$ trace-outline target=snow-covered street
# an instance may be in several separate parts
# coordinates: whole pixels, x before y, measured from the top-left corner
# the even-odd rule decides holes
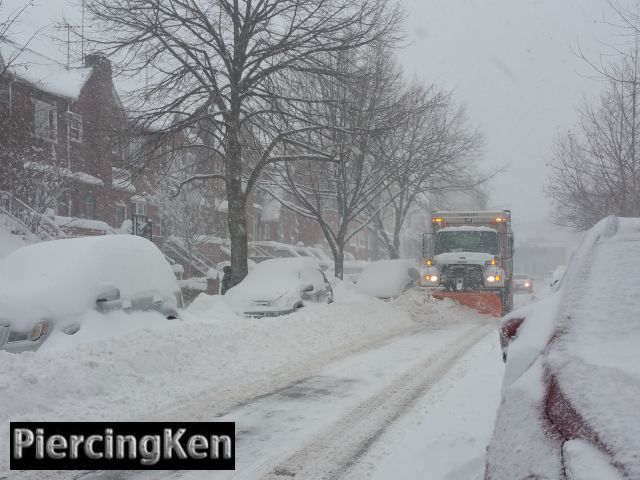
[[[2,353],[0,401],[3,405],[1,442],[7,438],[8,422],[24,419],[73,420],[132,419],[165,420],[170,419],[236,421],[237,439],[236,471],[208,473],[212,478],[250,479],[295,476],[299,478],[389,478],[384,472],[396,471],[395,478],[413,478],[413,470],[398,466],[404,464],[423,470],[427,457],[434,478],[444,478],[450,470],[472,467],[477,468],[493,424],[493,415],[497,407],[502,367],[494,319],[447,301],[434,301],[415,289],[388,303],[340,288],[335,304],[313,306],[286,317],[244,320],[228,311],[220,298],[202,297],[190,308],[188,320],[153,331],[143,328],[132,334],[95,342],[89,335],[79,344],[52,343],[47,350],[18,356]],[[158,473],[110,472],[49,472],[49,478],[159,478]],[[8,478],[41,478],[42,473],[12,472]],[[201,473],[193,472],[187,478],[200,478]]]

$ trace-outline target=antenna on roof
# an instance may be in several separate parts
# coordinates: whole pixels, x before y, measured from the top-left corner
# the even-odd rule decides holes
[[[84,62],[84,44],[85,38],[84,34],[85,18],[85,0],[82,0],[81,27],[81,57],[83,64]]]
[[[66,38],[67,48],[67,56],[66,65],[68,69],[70,66],[70,59],[71,37],[71,32],[74,28],[78,28],[78,25],[71,25],[65,18],[63,21],[58,23],[55,28],[60,31],[66,30],[67,40]]]

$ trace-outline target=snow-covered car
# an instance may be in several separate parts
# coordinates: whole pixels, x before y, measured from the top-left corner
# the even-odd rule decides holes
[[[249,242],[250,259],[258,263],[259,263],[268,259],[277,258],[288,258],[301,256],[292,245],[282,243],[274,241],[268,241],[255,241]]]
[[[514,293],[533,293],[533,280],[531,276],[526,274],[517,274],[517,273],[513,275],[513,285]]]
[[[345,259],[343,263],[343,282],[350,284],[356,284],[362,273],[369,263],[369,262],[362,260],[347,260],[345,255]]]
[[[225,293],[225,298],[235,312],[252,317],[279,316],[294,312],[309,302],[322,303],[331,303],[333,299],[333,292],[330,284],[315,260],[308,257],[295,257],[265,260],[254,267],[243,281]]]
[[[395,297],[401,294],[409,288],[416,285],[419,278],[419,274],[414,260],[400,259],[382,260],[371,262],[365,267],[354,288],[361,293],[383,299]]]
[[[498,411],[493,436],[487,451],[485,480],[542,479],[640,479],[640,363],[640,323],[637,318],[640,307],[640,218],[608,217],[591,229],[574,255],[558,289],[538,302],[513,312],[501,321],[501,335],[508,354],[502,388],[502,401]]]
[[[331,258],[327,255],[323,249],[319,247],[305,247],[315,258],[318,264],[323,271],[327,271],[333,266],[333,262]]]
[[[71,334],[82,328],[83,317],[90,311],[107,312],[119,309],[127,311],[156,310],[169,319],[179,318],[182,302],[182,296],[173,271],[161,252],[153,243],[140,237],[129,235],[108,235],[49,241],[26,246],[18,249],[0,261],[0,350],[19,352],[38,349],[56,329]]]

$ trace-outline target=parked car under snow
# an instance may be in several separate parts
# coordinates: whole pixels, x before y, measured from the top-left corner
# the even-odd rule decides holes
[[[182,305],[182,296],[173,271],[163,255],[153,243],[140,237],[129,235],[107,235],[50,241],[26,246],[18,249],[0,261],[0,350],[19,352],[38,349],[56,329],[72,335],[82,327],[83,317],[92,310],[104,313],[119,309],[127,311],[157,311],[169,319],[178,318]]]
[[[390,298],[395,297],[401,294],[409,288],[416,285],[419,275],[414,261],[406,259],[396,259],[392,260],[381,260],[369,263],[364,269],[358,279],[355,287],[358,292],[379,298]]]
[[[501,320],[500,330],[503,353],[507,358],[502,390],[502,400],[497,415],[493,437],[487,451],[485,480],[542,479],[640,479],[640,348],[640,325],[638,321],[640,281],[640,219],[608,217],[590,230],[574,255],[565,275],[552,293],[540,301],[513,312]]]
[[[256,265],[242,282],[226,292],[225,297],[232,308],[238,313],[253,317],[276,316],[291,313],[302,307],[308,302],[318,303],[322,302],[329,303],[333,302],[333,292],[330,284],[314,259],[307,257],[269,259]]]

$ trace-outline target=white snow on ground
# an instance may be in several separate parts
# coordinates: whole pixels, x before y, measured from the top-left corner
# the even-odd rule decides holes
[[[6,230],[0,227],[0,260],[6,256],[10,253],[19,248],[27,244],[26,243],[21,236],[12,234]]]
[[[426,306],[414,299],[422,314],[415,319],[390,303],[348,293],[338,285],[335,304],[309,306],[298,313],[282,317],[258,319],[241,318],[232,313],[222,297],[201,296],[194,303],[184,321],[173,321],[160,328],[143,328],[127,334],[93,341],[92,337],[67,348],[61,343],[37,352],[28,352],[18,355],[0,352],[0,451],[8,452],[8,421],[65,421],[134,420],[176,418],[172,411],[201,413],[203,403],[218,412],[250,397],[270,391],[303,377],[332,359],[340,358],[395,335],[408,333],[425,323],[442,324],[465,309],[450,302],[429,302]],[[0,455],[0,474],[8,468],[8,455]]]
[[[461,361],[406,413],[402,418],[377,439],[369,451],[346,476],[346,480],[370,479],[374,480],[426,478],[430,480],[467,480],[482,478],[485,449],[493,429],[494,415],[500,400],[500,386],[503,368],[497,334],[492,332],[468,351]]]

